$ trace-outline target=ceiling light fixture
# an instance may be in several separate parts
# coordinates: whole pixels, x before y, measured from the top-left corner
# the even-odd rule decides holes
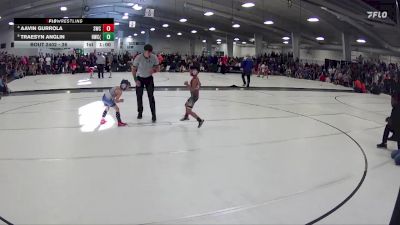
[[[236,24],[238,23],[234,24],[231,26],[234,28],[240,28],[240,24]]]
[[[59,10],[63,11],[67,11],[67,7],[63,6],[59,8],[61,9]]]
[[[168,38],[170,38],[172,36],[168,34],[168,35],[165,36]]]
[[[125,14],[122,18],[122,19],[127,20],[129,17],[126,15]]]
[[[281,39],[288,41],[286,40],[291,40],[289,39],[291,38],[286,36]]]
[[[209,30],[211,31],[215,31],[217,29],[214,27],[210,27]]]
[[[366,40],[364,39],[357,39],[356,42],[358,43],[362,43],[362,44],[366,43]]]
[[[183,34],[180,32],[178,32],[177,35],[180,36]]]
[[[215,41],[220,42],[221,42],[221,39],[218,39]]]
[[[141,34],[145,34],[145,31],[141,31]]]
[[[153,28],[150,28],[150,31],[155,31],[157,29]]]
[[[270,25],[274,24],[274,22],[270,20],[268,20],[263,23],[266,25]]]
[[[194,34],[198,32],[196,30],[192,30],[192,31],[190,32]]]
[[[241,6],[245,8],[250,8],[255,6],[255,3],[251,2],[245,2],[247,3],[243,3]]]
[[[132,38],[131,34],[130,36],[129,34],[128,38]]]
[[[315,17],[311,17],[306,20],[309,22],[318,22],[319,20],[319,19]]]
[[[138,36],[138,34],[136,33],[134,33],[134,36]]]
[[[237,38],[234,38],[234,41],[239,41],[241,39]]]
[[[119,22],[115,22],[114,25],[117,26],[121,24]]]
[[[178,21],[182,23],[188,22],[187,21],[187,19],[186,18],[182,18]]]
[[[289,42],[287,41],[282,42],[285,44],[289,44]]]
[[[15,25],[14,24],[14,22],[9,22],[8,24],[11,26]]]
[[[324,37],[316,37],[316,40],[320,41],[324,41],[325,40]]]
[[[244,43],[244,45],[248,43],[246,42],[242,42],[243,45]]]
[[[169,27],[169,24],[164,24],[161,26],[165,28]]]
[[[206,40],[202,40],[203,44],[204,43],[208,42]]]
[[[211,16],[215,14],[211,11],[208,11],[203,14],[206,16]]]
[[[138,4],[134,4],[132,8],[137,11],[142,10],[143,7],[142,6]]]

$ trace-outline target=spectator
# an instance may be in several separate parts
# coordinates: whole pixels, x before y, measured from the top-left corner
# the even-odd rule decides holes
[[[243,86],[245,86],[249,87],[250,85],[250,77],[252,73],[253,67],[253,62],[249,55],[247,56],[245,60],[242,62],[241,66],[243,70],[242,74]],[[245,75],[247,78],[247,82],[246,84]]]
[[[393,95],[391,99],[392,109],[391,115],[386,120],[387,124],[385,128],[382,140],[382,143],[377,145],[378,148],[387,148],[387,141],[389,138],[389,134],[392,133],[392,137],[390,139],[396,140],[398,144],[398,149],[400,149],[400,110],[399,99],[399,95]]]
[[[100,78],[104,78],[104,69],[106,61],[106,60],[105,56],[101,53],[99,53],[96,60],[97,68],[98,72],[98,76],[99,80]]]

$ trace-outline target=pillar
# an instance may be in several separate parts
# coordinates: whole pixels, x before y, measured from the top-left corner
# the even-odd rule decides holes
[[[255,46],[255,52],[256,56],[259,56],[263,54],[263,45],[262,40],[263,42],[263,36],[260,34],[254,34]]]
[[[145,34],[145,42],[146,44],[150,44],[150,32],[148,29]]]
[[[114,46],[115,48],[115,52],[118,53],[122,52],[122,45],[124,38],[124,32],[120,30],[117,33],[118,39],[116,45]]]
[[[350,61],[351,61],[351,48],[350,39],[350,35],[346,33],[342,33],[342,48],[343,56],[343,60]]]
[[[196,40],[194,38],[190,38],[192,39],[189,39],[189,55],[195,55],[195,44]]]
[[[208,55],[212,55],[212,39],[210,38],[208,39],[206,39],[206,50]]]
[[[299,49],[300,34],[298,33],[292,33],[292,46],[293,56],[294,60],[295,60],[299,59],[300,61],[300,47]]]
[[[227,53],[226,55],[230,57],[233,57],[233,37],[232,37],[228,35],[227,35],[226,39],[227,47]]]

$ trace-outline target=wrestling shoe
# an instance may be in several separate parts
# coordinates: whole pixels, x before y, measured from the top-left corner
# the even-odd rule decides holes
[[[387,148],[387,144],[385,143],[380,143],[382,144],[378,144],[377,147],[378,148],[385,148],[386,149]]]
[[[199,128],[203,125],[204,121],[203,119],[199,121],[198,122],[198,128]]]
[[[157,120],[155,115],[153,115],[152,118],[152,122],[155,123],[156,121]]]
[[[138,113],[137,119],[142,119],[142,113]]]
[[[184,121],[189,120],[189,117],[184,116],[181,120],[180,118],[180,121]]]
[[[100,124],[100,125],[104,125],[107,121],[103,118],[102,117]]]
[[[118,122],[118,127],[128,126],[127,125],[127,123],[122,122]]]

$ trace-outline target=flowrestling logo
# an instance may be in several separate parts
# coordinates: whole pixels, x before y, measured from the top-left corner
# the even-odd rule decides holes
[[[382,19],[386,19],[388,16],[388,12],[386,11],[367,11],[368,17],[369,19],[373,19],[377,18]]]

